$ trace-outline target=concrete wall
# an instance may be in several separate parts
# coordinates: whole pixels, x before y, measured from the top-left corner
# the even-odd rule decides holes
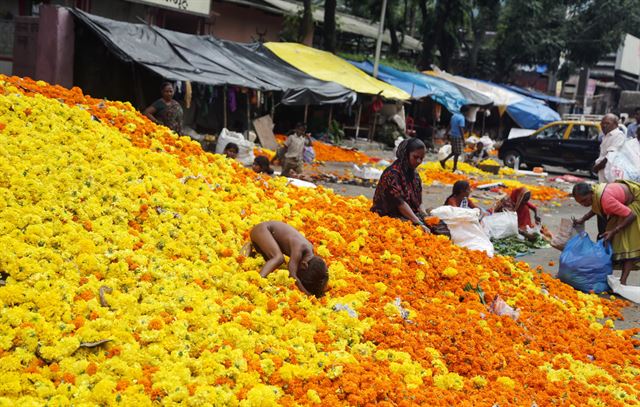
[[[213,19],[211,34],[217,37],[234,41],[243,42],[252,42],[258,39],[260,33],[265,33],[264,37],[264,41],[278,41],[283,21],[283,17],[252,8],[239,5],[221,2],[214,2],[213,7],[213,11],[218,14]]]

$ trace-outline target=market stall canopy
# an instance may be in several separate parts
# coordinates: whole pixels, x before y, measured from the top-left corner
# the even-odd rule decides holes
[[[392,74],[382,69],[382,65],[380,64],[377,79],[378,79],[401,89],[408,93],[412,99],[420,99],[431,95],[432,91],[426,87],[422,86],[411,81]],[[347,61],[354,66],[370,75],[373,75],[373,64],[368,61],[359,62],[353,61]]]
[[[296,69],[283,62],[260,44],[243,44],[220,40],[210,36],[199,36],[172,31],[143,24],[126,23],[92,15],[78,10],[71,10],[80,21],[86,24],[118,57],[127,62],[135,62],[140,64],[168,80],[186,81],[217,86],[222,85],[240,86],[263,91],[283,91],[283,104],[315,104],[354,103],[356,96],[354,92],[336,83],[319,80]]]
[[[506,111],[509,115],[520,127],[530,129],[536,129],[544,125],[554,121],[560,120],[559,114],[540,101],[528,97],[511,91],[499,86],[490,83],[449,74],[442,71],[425,71],[425,74],[446,80],[474,90],[492,99],[494,104],[499,108],[501,114]]]
[[[536,99],[541,100],[548,103],[561,104],[576,104],[575,100],[568,99],[560,97],[544,94],[544,93],[508,84],[496,84],[514,92]]]
[[[449,112],[456,113],[460,111],[461,106],[466,105],[482,107],[488,107],[492,105],[492,101],[487,97],[477,92],[441,79],[415,72],[408,72],[399,70],[380,64],[378,78],[402,89],[408,92],[415,98],[429,97],[446,108]],[[369,61],[363,62],[351,62],[358,68],[370,74],[373,74],[373,64]]]
[[[268,42],[264,45],[281,59],[298,69],[316,78],[327,81],[334,81],[356,92],[365,94],[378,95],[388,99],[406,100],[411,98],[408,93],[396,87],[376,79],[358,69],[345,60],[333,54],[296,43]]]

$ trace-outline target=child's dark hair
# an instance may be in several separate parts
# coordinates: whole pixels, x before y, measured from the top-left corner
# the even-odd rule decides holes
[[[237,144],[232,142],[229,143],[225,145],[224,151],[234,151],[237,153],[239,152],[239,148]]]
[[[467,190],[470,186],[469,182],[465,180],[457,180],[453,185],[452,192],[450,196],[446,198],[445,203],[446,206],[448,200],[453,197],[457,196]]]
[[[273,169],[270,168],[270,163],[268,158],[264,156],[256,156],[254,160],[254,164],[260,167],[261,171],[266,173],[270,175],[273,174]]]
[[[323,259],[317,256],[314,256],[309,260],[307,270],[300,270],[300,271],[298,276],[302,284],[307,291],[318,298],[321,298],[324,294],[329,278],[326,264]]]
[[[454,183],[452,190],[452,195],[458,195],[467,190],[470,186],[469,182],[465,180],[459,180]]]

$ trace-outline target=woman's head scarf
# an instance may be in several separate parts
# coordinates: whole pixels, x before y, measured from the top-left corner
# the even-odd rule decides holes
[[[401,142],[398,146],[396,150],[396,154],[397,160],[402,170],[411,173],[415,170],[409,165],[409,157],[410,153],[416,150],[421,149],[426,149],[425,145],[420,139],[416,138],[408,138]]]

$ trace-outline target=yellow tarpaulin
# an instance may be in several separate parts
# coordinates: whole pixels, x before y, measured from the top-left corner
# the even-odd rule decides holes
[[[333,54],[296,43],[268,42],[264,45],[287,63],[308,74],[319,79],[338,83],[358,93],[370,94],[375,95],[380,93],[385,98],[403,100],[409,99],[410,95],[402,90],[372,77],[355,67],[343,59]]]

